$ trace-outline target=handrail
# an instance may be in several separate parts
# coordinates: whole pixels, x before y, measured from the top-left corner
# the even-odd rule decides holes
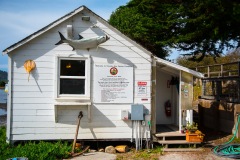
[[[195,71],[202,72],[200,71],[204,69],[206,70],[202,71],[203,74],[208,76],[205,76],[209,78],[210,78],[212,74],[213,75],[214,73],[214,75],[218,74],[218,77],[221,77],[232,76],[231,73],[238,73],[234,76],[240,76],[240,61],[235,61],[237,62],[233,62],[221,64],[216,64],[204,66],[199,66],[195,68],[197,70]],[[226,70],[224,70],[224,66],[228,66],[231,65],[236,65],[230,68],[231,69],[227,68],[226,67]],[[228,73],[228,75],[225,75],[225,73]],[[211,68],[214,67],[213,69]]]

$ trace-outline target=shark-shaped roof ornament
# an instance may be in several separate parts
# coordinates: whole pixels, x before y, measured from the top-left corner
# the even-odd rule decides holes
[[[63,43],[66,43],[74,49],[72,50],[79,49],[87,49],[89,50],[91,48],[95,48],[99,45],[105,42],[111,38],[106,35],[107,36],[98,36],[90,38],[84,38],[80,35],[79,34],[79,39],[77,40],[75,40],[67,38],[64,37],[60,31],[59,33],[61,40],[57,43],[54,45],[59,45]]]

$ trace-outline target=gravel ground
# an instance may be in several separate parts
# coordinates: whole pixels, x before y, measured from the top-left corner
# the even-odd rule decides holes
[[[193,152],[166,152],[158,158],[160,159],[158,160],[233,160],[230,158],[225,158],[217,156],[211,152],[211,149],[207,148],[205,149],[203,150],[205,151]]]

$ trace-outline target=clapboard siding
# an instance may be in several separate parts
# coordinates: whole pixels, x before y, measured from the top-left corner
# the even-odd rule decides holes
[[[128,59],[122,58],[114,58],[111,60],[116,61],[120,63],[127,64],[132,64],[130,63],[135,64],[147,64],[150,62],[146,60],[141,58],[126,58]],[[92,57],[92,58],[94,62],[103,63],[107,63],[108,59],[109,60],[108,58],[96,57]]]
[[[40,115],[52,115],[53,117],[54,113],[54,112],[53,108],[52,110],[48,109],[49,110],[39,109],[36,110],[32,109],[33,110],[27,109],[29,110],[13,110],[13,116],[18,115],[16,116],[20,115],[24,115],[28,116],[26,115],[32,116],[37,115],[35,116]]]
[[[143,59],[139,57],[132,57],[125,59],[127,58],[119,57],[111,57],[111,60],[114,61],[116,62],[114,63],[130,64],[134,64],[134,66],[139,64],[142,65],[148,65],[148,68],[152,67],[151,66],[151,65],[149,66],[149,61],[145,59]],[[50,67],[53,67],[53,64],[48,65],[44,66],[42,63],[41,66],[42,67],[37,68],[37,71],[40,73],[46,73],[46,70],[49,70],[50,73],[54,72],[54,69]],[[22,57],[20,58],[19,56],[19,61],[24,63],[18,68],[14,68],[18,73],[22,73],[26,72],[23,66],[26,59],[27,58]],[[92,57],[93,62],[102,63],[107,63],[109,59],[110,58],[98,57]],[[45,58],[41,58],[42,59],[46,59],[51,60],[52,58],[52,60],[56,57],[49,56],[45,56]],[[38,63],[36,60],[36,66],[38,67]],[[41,60],[39,60],[40,58],[38,58],[39,62]],[[27,57],[30,59],[32,58]],[[21,60],[22,58],[22,62]]]
[[[41,80],[54,80],[54,75],[52,74],[46,73],[42,73],[39,75],[36,71],[32,71],[34,72],[31,72],[30,77],[34,79],[37,79],[38,81]],[[26,80],[26,77],[28,77],[28,73],[24,72],[26,73],[15,73],[13,78],[15,79],[22,80]]]
[[[75,133],[69,134],[47,134],[43,133],[45,134],[32,134],[14,135],[15,136],[11,139],[14,140],[20,140],[18,139],[25,140],[30,140],[28,139],[35,140],[50,140],[67,139],[65,140],[72,139],[70,140],[74,139],[75,135]],[[87,133],[83,133],[78,136],[85,137],[85,139],[106,139],[107,136],[107,139],[113,139],[119,140],[117,139],[122,139],[127,138],[125,139],[130,139],[131,135],[131,133],[130,132],[126,133],[108,133],[96,134],[91,132],[91,134]]]
[[[49,85],[53,86],[53,80],[35,80],[37,81],[33,80],[29,80],[29,81],[27,80],[28,74],[26,77],[26,80],[18,79],[14,79],[13,81],[13,85],[22,85],[26,86],[37,85],[42,86]]]
[[[123,58],[132,58],[130,57],[137,58],[142,58],[147,59],[150,61],[151,61],[151,57],[149,56],[144,56],[144,58],[141,54],[141,52],[136,52],[132,50],[126,51],[117,51],[113,53],[113,52],[106,50],[101,49],[100,45],[98,49],[91,49],[90,52],[86,50],[80,50],[74,51],[70,50],[64,51],[66,50],[55,51],[51,50],[51,51],[44,49],[39,50],[33,49],[25,49],[25,48],[14,55],[14,58],[17,59],[17,62],[23,62],[26,60],[21,57],[26,57],[30,59],[36,59],[36,63],[37,62],[40,63],[39,59],[37,59],[36,58],[44,55],[45,56],[55,56],[59,54],[72,54],[73,58],[75,56],[80,56],[88,54],[95,57],[110,58],[118,58],[116,57]],[[49,60],[43,62],[46,62],[53,63],[53,61]],[[16,63],[13,64],[16,65]]]
[[[64,139],[73,139],[75,135],[78,115],[81,110],[83,113],[83,117],[81,120],[78,137],[82,139],[130,139],[132,136],[132,123],[129,119],[125,121],[121,119],[121,110],[129,110],[131,113],[131,104],[97,104],[93,103],[91,106],[91,120],[89,123],[87,106],[57,106],[55,111],[55,89],[56,61],[56,57],[90,57],[91,63],[91,71],[94,69],[94,64],[121,64],[133,66],[134,69],[133,86],[134,103],[143,104],[151,113],[151,55],[145,49],[141,48],[119,32],[111,27],[98,21],[95,17],[91,17],[91,21],[97,26],[102,28],[90,28],[93,24],[81,20],[82,14],[78,14],[40,35],[12,52],[12,93],[12,127],[11,131],[12,140],[41,140]],[[67,35],[66,28],[67,25],[73,25],[73,38],[78,38],[79,33],[85,38],[107,34],[110,38],[107,42],[100,45],[96,48],[88,50],[76,50],[72,51],[72,47],[66,44],[54,45],[60,40],[59,31],[65,36]],[[29,81],[27,80],[28,76],[24,67],[24,62],[29,59],[35,60],[36,65],[36,69],[31,72]],[[147,82],[147,95],[138,95],[137,90],[137,85],[139,81]],[[90,94],[92,99],[94,88],[94,73],[90,72],[91,76],[90,84],[91,88]],[[86,11],[85,15],[93,16]]]
[[[54,92],[38,92],[40,91],[32,92],[21,91],[19,92],[13,92],[12,95],[13,93],[12,97],[17,98],[22,98],[26,97],[33,98],[39,97],[40,98],[46,98],[51,97],[51,99],[54,95]]]
[[[36,116],[35,114],[35,116],[29,115],[30,116],[24,115],[14,115],[13,118],[13,120],[11,121],[16,122],[20,121],[25,122],[29,122],[27,121],[36,122],[53,122],[54,120],[54,116],[50,115],[40,115]],[[25,111],[26,113],[26,110]]]
[[[51,62],[47,61],[49,62],[45,61],[41,61],[39,62],[35,61],[36,64],[37,62],[37,69],[32,71],[31,74],[36,74],[37,73],[36,70],[38,71],[38,69],[44,68],[49,69],[53,69],[55,64]],[[22,69],[25,70],[25,68],[23,67],[25,60],[23,61],[19,61],[19,64],[22,64],[21,66],[19,65],[18,68],[22,70]],[[48,73],[42,73],[43,75],[46,74],[50,74]],[[17,64],[15,64],[14,67],[17,67]],[[15,76],[18,74],[17,72]],[[23,74],[21,71],[20,75],[22,73]]]
[[[37,86],[37,85],[29,87],[29,86],[18,85],[14,85],[13,87],[12,85],[12,91],[15,92],[15,91],[18,92],[20,91],[25,92],[34,92],[32,93],[37,92],[41,92],[54,91],[54,90],[53,86],[49,85],[43,86]],[[29,81],[32,81],[31,77]],[[27,81],[27,76],[26,79]]]
[[[74,127],[70,128],[26,128],[23,130],[19,128],[17,128],[13,130],[13,134],[29,134],[33,133],[38,134],[57,134],[72,134],[76,132],[76,128],[72,128]],[[115,128],[93,128],[92,131],[96,133],[126,133],[131,132],[131,128],[122,127],[119,127]],[[87,128],[80,128],[79,131],[79,133],[86,133],[91,134],[91,129]]]
[[[54,105],[50,103],[51,104],[45,104],[47,103],[43,104],[29,104],[23,103],[25,104],[14,104],[13,108],[11,109],[16,110],[27,110],[36,109],[34,110],[39,109],[54,109]]]
[[[36,128],[40,127],[43,128],[64,128],[73,127],[77,128],[76,127],[77,116],[76,118],[72,117],[72,121],[69,122],[71,123],[60,123],[62,122],[55,123],[54,121],[50,122],[24,122],[18,121],[20,122],[14,122],[12,125],[13,128],[18,128],[22,127],[23,128],[27,127],[27,128],[31,127]],[[81,128],[85,128],[94,127],[98,128],[105,127],[112,127],[127,126],[126,122],[125,122],[121,120],[103,121],[94,121],[90,123],[89,124],[86,116],[82,121],[81,119]],[[129,123],[130,125],[130,122]]]
[[[54,100],[53,97],[45,98],[33,98],[29,97],[23,98],[15,97],[17,98],[13,98],[12,103],[20,103],[35,104],[39,104],[44,103],[42,104],[46,103],[49,104],[49,103],[53,104]]]

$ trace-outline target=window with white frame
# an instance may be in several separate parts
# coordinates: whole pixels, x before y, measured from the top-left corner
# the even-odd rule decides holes
[[[87,96],[88,94],[88,83],[87,68],[88,70],[87,59],[85,58],[59,58],[59,62],[58,81],[58,97],[66,97],[83,96]]]

